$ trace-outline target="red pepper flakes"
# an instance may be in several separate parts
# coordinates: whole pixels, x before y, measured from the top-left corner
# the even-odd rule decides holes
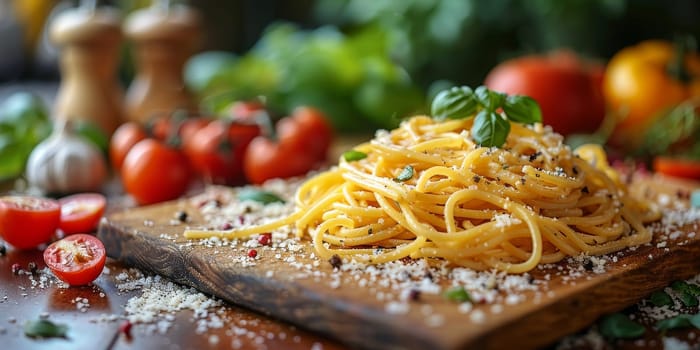
[[[229,222],[227,222],[223,224],[220,226],[221,231],[222,230],[229,230],[233,228],[233,225]]]
[[[257,255],[257,250],[254,249],[250,249],[247,254],[249,258],[255,258]]]
[[[13,273],[13,274],[18,275],[21,269],[21,268],[20,264],[16,263],[14,263],[13,265],[12,263],[11,269]]]
[[[264,246],[266,246],[271,244],[271,233],[264,233],[258,236],[258,243]]]
[[[119,332],[122,333],[128,337],[132,336],[131,335],[130,331],[131,333],[132,324],[129,320],[125,320],[120,326],[119,328]]]

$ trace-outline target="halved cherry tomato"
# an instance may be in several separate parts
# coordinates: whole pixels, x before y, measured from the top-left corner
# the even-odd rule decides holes
[[[124,161],[121,172],[121,177],[125,190],[141,205],[150,204],[178,198],[187,190],[192,177],[192,173],[187,158],[177,149],[153,139],[146,139],[136,144],[129,152]]]
[[[115,131],[110,139],[109,152],[110,161],[114,170],[120,171],[125,158],[130,149],[137,143],[142,140],[147,138],[147,135],[144,129],[138,124],[134,122],[128,122],[119,126]]]
[[[105,248],[101,241],[94,236],[86,234],[74,234],[53,243],[47,247],[43,254],[44,261],[57,278],[70,285],[75,286],[85,285],[95,280],[102,272],[105,264],[106,256]]]
[[[687,159],[658,156],[653,159],[653,170],[659,173],[671,176],[691,179],[700,180],[700,161]]]
[[[6,242],[19,249],[31,249],[49,241],[58,228],[61,214],[59,202],[51,199],[27,196],[5,196],[0,198],[0,235]]]
[[[83,193],[64,197],[59,199],[61,206],[61,215],[59,227],[65,235],[69,235],[79,233],[86,233],[93,232],[97,227],[104,213],[106,205],[106,199],[104,195],[97,193]]]
[[[243,158],[250,141],[260,134],[260,128],[253,124],[243,124],[225,120],[215,120],[193,134],[185,145],[185,152],[193,167],[209,183],[235,185],[244,183],[245,178],[243,174]]]
[[[252,183],[259,184],[269,179],[276,178],[285,178],[303,175],[325,160],[332,138],[332,128],[321,112],[309,107],[300,107],[295,110],[292,115],[281,119],[277,125],[277,141],[262,136],[255,138],[249,145],[244,158],[244,171],[247,179]]]

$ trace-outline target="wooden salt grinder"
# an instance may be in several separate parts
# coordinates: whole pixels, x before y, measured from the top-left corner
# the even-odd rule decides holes
[[[184,85],[183,74],[184,64],[195,51],[200,37],[200,22],[198,13],[190,7],[182,5],[172,6],[156,1],[153,6],[135,12],[127,18],[124,27],[125,34],[134,43],[136,62],[138,72],[127,92],[126,102],[127,118],[132,121],[145,123],[157,113],[171,113],[176,110],[197,111],[196,103]]]
[[[54,117],[58,120],[85,120],[95,123],[109,136],[122,121],[123,111],[123,93],[116,77],[121,39],[121,17],[115,9],[82,6],[75,9],[67,10],[56,17],[50,28],[50,35],[53,42],[61,48],[60,65],[61,81],[54,106]]]

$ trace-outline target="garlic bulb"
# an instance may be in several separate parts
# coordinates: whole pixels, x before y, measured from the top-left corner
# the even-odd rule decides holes
[[[27,161],[26,174],[29,184],[37,188],[45,193],[60,194],[93,191],[98,191],[106,181],[108,173],[105,158],[96,146],[73,133],[69,122],[62,122],[56,129],[53,134],[35,147]]]

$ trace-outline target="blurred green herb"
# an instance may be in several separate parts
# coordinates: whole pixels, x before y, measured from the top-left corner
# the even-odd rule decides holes
[[[599,329],[602,335],[610,339],[628,339],[640,337],[645,331],[645,327],[640,324],[629,319],[629,317],[621,313],[615,313],[613,314],[607,315],[602,318],[599,323]]]
[[[410,179],[414,176],[414,170],[412,166],[410,165],[406,165],[402,170],[398,176],[394,179],[394,181],[399,182],[404,182]]]
[[[681,314],[671,318],[662,320],[656,323],[656,328],[661,331],[673,329],[693,327],[700,329],[700,314],[690,315],[692,314]]]
[[[469,293],[461,286],[456,286],[458,287],[453,287],[445,291],[443,295],[448,300],[456,302],[467,302],[471,301],[471,297]]]
[[[656,291],[651,294],[649,298],[651,302],[653,305],[658,307],[663,306],[673,306],[674,304],[672,299],[670,295],[663,291]]]
[[[34,338],[49,338],[56,337],[65,338],[68,330],[68,326],[61,324],[56,324],[50,321],[46,320],[37,320],[35,321],[27,321],[24,326],[24,332],[26,336]]]
[[[254,188],[245,188],[240,190],[238,194],[238,199],[241,201],[255,201],[266,205],[269,204],[278,202],[280,203],[284,203],[284,200],[275,194],[274,193]]]

